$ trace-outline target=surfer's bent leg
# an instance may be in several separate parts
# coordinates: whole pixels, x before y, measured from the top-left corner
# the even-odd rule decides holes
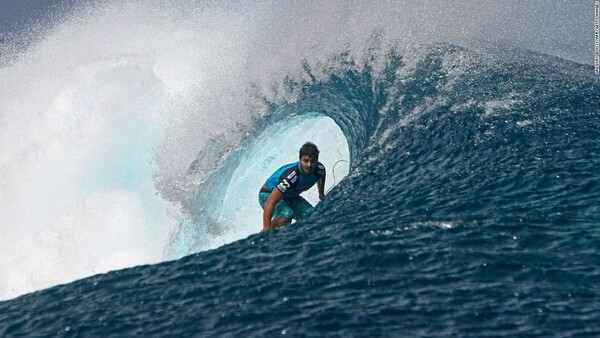
[[[301,196],[299,196],[292,199],[288,200],[288,204],[293,211],[293,218],[297,220],[303,219],[309,215],[313,210],[313,206]]]

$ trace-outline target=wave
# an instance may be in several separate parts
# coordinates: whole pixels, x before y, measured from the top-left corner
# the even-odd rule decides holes
[[[377,178],[380,172],[411,170],[411,163],[466,163],[466,170],[474,170],[466,159],[475,156],[475,146],[487,143],[488,161],[496,160],[491,150],[499,131],[540,133],[549,122],[563,119],[560,92],[566,90],[572,97],[597,98],[587,66],[489,43],[471,42],[472,37],[485,38],[498,33],[492,19],[501,20],[504,10],[499,4],[469,5],[459,16],[453,4],[436,4],[434,17],[430,5],[401,2],[392,4],[335,1],[286,4],[271,1],[223,3],[189,1],[157,5],[133,1],[123,3],[105,2],[61,10],[50,21],[18,37],[3,36],[0,75],[0,120],[0,172],[2,241],[0,297],[5,298],[87,276],[134,265],[161,262],[243,238],[253,232],[252,208],[240,209],[238,185],[250,196],[253,185],[234,180],[252,175],[242,170],[259,164],[266,173],[304,140],[318,138],[331,163],[344,158],[351,164],[340,172],[340,178],[349,173],[348,179],[330,193],[341,204],[359,188],[369,191],[381,185],[361,183],[365,173]],[[583,61],[586,57],[555,44],[531,43],[537,50],[557,46],[553,54]],[[433,149],[450,144],[457,146],[438,158],[427,158]],[[531,88],[530,82],[538,83],[543,78],[553,84],[551,94],[544,93],[548,87]],[[523,17],[535,10],[548,10],[549,6],[522,5]],[[524,73],[516,85],[508,84],[505,73]],[[527,45],[536,39],[534,34],[525,35],[513,44]],[[415,140],[428,140],[430,148],[417,147]],[[583,79],[580,86],[569,80],[562,84],[565,77]],[[525,31],[532,31],[540,23],[533,19]],[[277,155],[266,155],[280,141]],[[465,170],[448,167],[457,177]],[[421,204],[405,202],[408,211]],[[562,3],[572,14],[576,5]],[[400,180],[399,185],[414,177],[413,173]],[[527,114],[528,109],[550,113]]]

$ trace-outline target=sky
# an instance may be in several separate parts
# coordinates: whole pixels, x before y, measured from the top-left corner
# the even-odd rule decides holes
[[[14,29],[18,26],[24,24],[23,20],[29,17],[37,17],[42,15],[51,7],[53,3],[63,2],[59,0],[0,0],[0,25],[3,31],[7,29]]]

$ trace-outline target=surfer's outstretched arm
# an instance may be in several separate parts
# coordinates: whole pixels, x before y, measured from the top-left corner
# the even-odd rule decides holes
[[[319,194],[319,198],[322,202],[324,200],[325,196],[324,190],[325,182],[325,176],[323,176],[317,181],[317,185]]]
[[[273,216],[274,210],[276,203],[280,201],[283,197],[283,193],[277,188],[274,188],[264,206],[263,217],[263,228],[261,232],[267,231],[271,226],[271,220]]]

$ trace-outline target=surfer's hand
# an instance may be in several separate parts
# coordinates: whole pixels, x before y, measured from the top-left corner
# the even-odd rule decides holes
[[[319,197],[319,198],[322,202],[325,198],[325,195],[324,194],[320,194]]]

